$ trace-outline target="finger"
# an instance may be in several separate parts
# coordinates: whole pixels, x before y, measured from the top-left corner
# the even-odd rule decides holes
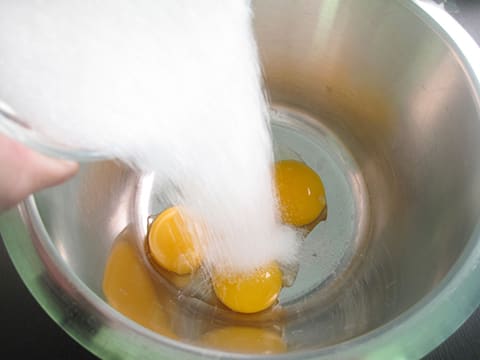
[[[25,198],[30,194],[41,189],[62,183],[74,175],[78,169],[78,164],[74,162],[50,158],[34,151],[21,144],[16,142],[5,136],[0,134],[0,210],[3,210],[16,204]]]

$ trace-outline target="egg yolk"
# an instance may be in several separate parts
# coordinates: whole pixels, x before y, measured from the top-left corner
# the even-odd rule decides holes
[[[172,331],[163,305],[164,301],[157,290],[155,285],[144,266],[134,247],[129,239],[129,235],[128,229],[121,233],[118,240],[113,247],[106,265],[103,281],[103,292],[109,304],[124,315],[143,326],[165,336],[175,338],[176,336]]]
[[[171,207],[163,212],[154,220],[149,229],[148,236],[148,244],[149,254],[152,260],[158,265],[167,270],[175,273],[179,275],[183,275],[192,273],[201,265],[202,257],[198,247],[198,240],[189,225],[179,207]]]
[[[212,278],[212,282],[215,293],[220,301],[231,310],[242,313],[253,313],[261,311],[268,308],[275,302],[282,287],[282,274],[278,265],[275,262],[247,273],[225,273],[219,272],[214,274]]]
[[[312,169],[302,162],[294,160],[282,160],[275,163],[275,181],[282,220],[284,223],[296,226],[302,226],[307,225],[315,221],[325,208],[326,204],[325,192],[323,184],[320,178]]]
[[[212,330],[201,337],[200,341],[201,345],[226,351],[242,353],[259,354],[276,354],[285,352],[287,349],[286,344],[278,333],[272,330],[267,329],[242,326],[231,326]]]

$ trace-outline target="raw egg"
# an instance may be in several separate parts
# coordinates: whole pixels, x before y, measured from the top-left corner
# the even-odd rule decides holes
[[[326,205],[326,200],[324,187],[321,179],[312,169],[302,162],[294,160],[282,160],[275,163],[275,181],[278,199],[282,220],[284,223],[299,227],[307,225],[315,221],[325,209]]]
[[[241,313],[255,313],[267,309],[275,302],[282,287],[282,272],[277,264],[275,262],[248,272],[243,272],[237,273],[233,272],[215,272],[212,278],[212,282],[215,293],[220,301],[226,306],[232,310]]]
[[[193,228],[194,222],[189,222],[181,208],[175,206],[167,209],[157,216],[149,228],[148,237],[148,248],[151,259],[154,263],[169,271],[173,272],[179,275],[184,275],[192,273],[201,265],[202,257],[199,247],[198,240]]]

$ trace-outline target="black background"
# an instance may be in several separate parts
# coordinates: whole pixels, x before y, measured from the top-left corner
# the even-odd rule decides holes
[[[0,327],[1,335],[0,358],[16,358],[20,359],[33,357],[39,359],[78,359],[93,360],[97,358],[85,350],[65,333],[46,314],[35,301],[17,274],[6,252],[3,241],[0,241]],[[443,344],[424,359],[430,360],[463,359],[480,359],[480,309],[478,309],[472,317],[453,335]],[[480,0],[446,1],[453,14],[480,44]]]

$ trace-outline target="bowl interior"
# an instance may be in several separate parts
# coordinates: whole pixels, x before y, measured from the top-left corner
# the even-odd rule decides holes
[[[480,130],[478,98],[466,69],[452,47],[417,13],[399,1],[316,1],[262,0],[254,3],[256,33],[272,110],[274,140],[279,146],[277,157],[299,156],[325,178],[329,216],[306,240],[298,282],[281,296],[282,315],[270,312],[251,316],[232,316],[196,302],[184,302],[166,309],[178,341],[203,346],[198,340],[201,334],[233,326],[273,331],[283,344],[281,350],[293,353],[335,346],[389,324],[422,300],[445,279],[470,242],[480,214]],[[80,174],[67,184],[44,191],[35,196],[35,201],[51,242],[64,263],[87,286],[103,299],[102,282],[105,266],[115,239],[127,227],[140,242],[146,228],[146,217],[162,208],[161,198],[151,192],[150,176],[141,176],[115,162],[83,164]],[[281,152],[282,146],[294,152]]]

